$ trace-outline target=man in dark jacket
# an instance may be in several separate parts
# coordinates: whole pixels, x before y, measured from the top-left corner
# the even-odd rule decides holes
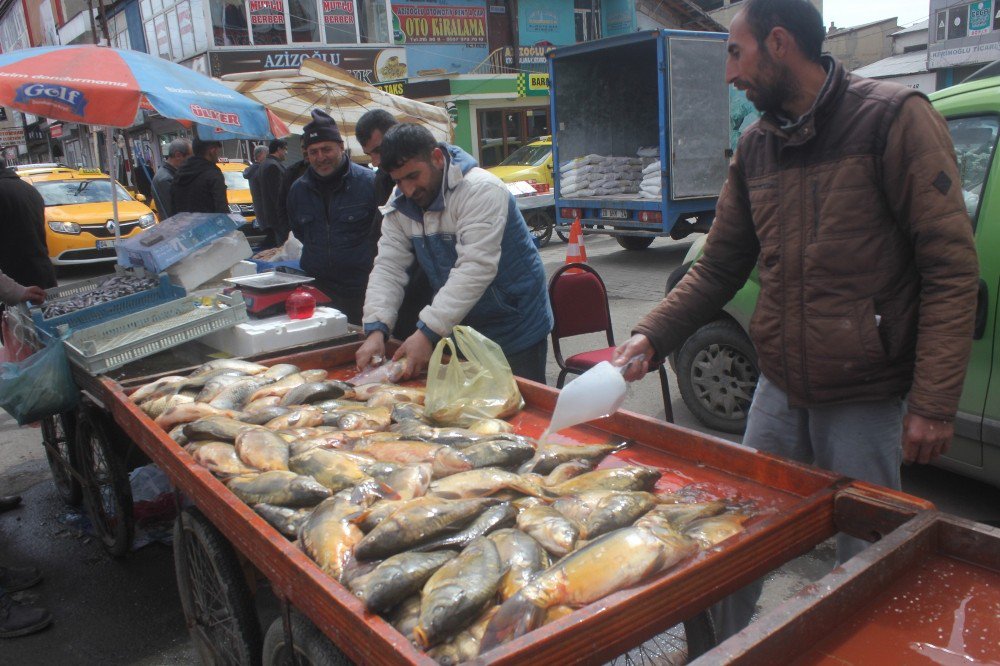
[[[976,307],[978,268],[971,224],[964,206],[960,176],[947,125],[921,93],[898,84],[855,77],[821,50],[825,32],[819,12],[807,0],[747,0],[730,25],[726,78],[765,114],[743,133],[723,187],[703,255],[666,299],[637,325],[630,340],[615,350],[619,365],[639,353],[664,359],[732,297],[757,266],[761,292],[750,327],[761,370],[743,441],[746,446],[823,467],[841,475],[899,489],[901,461],[927,463],[948,448],[970,352]],[[761,589],[759,582],[723,601],[716,626],[722,640],[748,624]],[[838,534],[838,561],[843,561],[865,548],[866,542]],[[635,363],[624,376],[636,380],[646,369]]]
[[[252,162],[243,172],[244,177],[248,183],[254,208],[255,218],[255,226],[260,228],[260,198],[259,175],[262,164],[267,155],[267,146],[259,145],[254,148]]]
[[[195,138],[193,144],[193,155],[185,161],[176,174],[171,194],[174,215],[182,212],[225,213],[230,212],[226,196],[226,187],[224,175],[217,165],[222,146],[219,141],[205,141]]]
[[[306,171],[309,166],[308,158],[304,157],[290,165],[283,171],[276,204],[276,222],[274,228],[275,242],[276,246],[281,246],[287,241],[290,230],[290,224],[288,210],[288,196],[292,186]]]
[[[258,176],[258,192],[260,199],[260,205],[255,204],[255,210],[260,227],[265,233],[267,237],[267,246],[272,247],[276,245],[275,221],[277,217],[277,208],[283,174],[285,170],[284,161],[288,151],[287,144],[284,140],[276,139],[270,142],[268,154],[261,164]]]
[[[396,119],[385,110],[376,109],[367,112],[360,117],[355,128],[356,136],[366,155],[370,157],[372,166],[377,168],[375,176],[375,202],[379,208],[387,203],[395,185],[387,170],[380,168],[381,160],[381,145],[384,134],[397,123]],[[403,341],[415,332],[420,311],[433,301],[433,291],[426,274],[421,268],[418,262],[414,261],[408,272],[410,277],[407,283],[403,301],[400,307],[397,321],[393,329],[393,337]],[[377,255],[377,247],[381,234],[383,214],[377,209],[374,217],[370,235],[370,240],[373,256]]]
[[[173,186],[174,179],[180,166],[192,155],[191,143],[187,139],[179,138],[171,141],[168,147],[168,154],[162,165],[157,171],[152,182],[152,191],[157,207],[157,211],[161,220],[173,215],[171,190]]]
[[[44,213],[45,204],[41,195],[34,187],[20,178],[13,169],[6,167],[0,170],[0,219],[4,220],[4,242],[0,244],[0,270],[16,282],[25,285],[36,285],[45,289],[55,287],[57,282],[54,268],[47,249]]]
[[[371,170],[353,163],[344,151],[344,142],[335,121],[323,111],[312,110],[313,119],[304,129],[302,144],[310,164],[304,175],[291,186],[288,199],[288,209],[291,229],[303,245],[300,263],[302,270],[315,279],[315,285],[331,298],[333,306],[345,314],[351,323],[360,324],[368,276],[372,267],[373,257],[368,236],[375,211],[374,188],[374,175]]]

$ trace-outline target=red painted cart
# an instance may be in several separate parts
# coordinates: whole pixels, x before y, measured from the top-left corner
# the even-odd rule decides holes
[[[839,531],[877,541],[933,506],[901,493],[869,486],[632,413],[622,412],[588,426],[571,430],[570,436],[580,442],[625,438],[633,442],[617,459],[656,466],[665,471],[657,488],[664,491],[696,483],[705,493],[751,498],[761,510],[742,533],[646,584],[614,594],[479,657],[478,663],[501,664],[601,663],[640,645],[754,579],[805,552]],[[260,630],[249,606],[244,561],[267,580],[281,600],[301,613],[351,660],[359,664],[434,663],[379,616],[366,613],[360,601],[332,579],[187,454],[127,398],[124,387],[107,377],[97,377],[88,389],[132,442],[163,470],[195,508],[185,509],[179,520],[175,547],[179,579],[190,628],[207,659],[259,663]],[[539,434],[554,406],[558,392],[540,384],[518,380],[527,407],[511,421],[520,433]],[[266,363],[288,362],[304,368],[325,368],[335,375],[348,373],[358,342],[272,359]],[[285,614],[286,630],[295,616]],[[288,640],[304,640],[301,634],[293,633]]]

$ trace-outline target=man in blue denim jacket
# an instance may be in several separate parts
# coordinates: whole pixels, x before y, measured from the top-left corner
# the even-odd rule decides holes
[[[303,245],[300,263],[303,272],[316,279],[314,285],[331,298],[333,307],[344,313],[350,323],[360,324],[365,292],[374,257],[368,238],[376,209],[374,193],[374,172],[352,162],[345,153],[343,140],[335,121],[322,110],[313,110],[311,122],[304,127],[302,145],[311,166],[292,186],[288,194],[287,207],[291,229]]]
[[[363,320],[367,339],[355,356],[359,367],[366,367],[374,356],[384,356],[384,343],[397,317],[407,280],[407,270],[415,259],[429,278],[434,295],[431,304],[421,310],[416,332],[405,340],[393,358],[407,358],[407,377],[424,371],[434,345],[457,324],[468,324],[501,346],[515,375],[544,383],[547,336],[553,324],[542,260],[511,194],[497,177],[478,167],[474,159],[457,147],[437,142],[426,128],[412,124],[399,124],[386,131],[381,144],[381,167],[387,169],[397,186],[383,211],[382,234],[366,294]]]

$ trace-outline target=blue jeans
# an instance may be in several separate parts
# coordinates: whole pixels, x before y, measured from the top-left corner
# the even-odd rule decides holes
[[[537,343],[526,349],[514,354],[507,355],[507,361],[514,375],[544,384],[546,383],[545,369],[548,344],[548,337],[546,336]]]
[[[787,394],[761,374],[749,412],[746,432],[742,443],[751,448],[819,467],[845,476],[898,490],[901,485],[903,399],[897,398],[875,401],[829,405],[810,408],[789,408]],[[762,577],[719,602],[711,609],[718,637],[721,642],[746,627],[752,619],[763,585]],[[842,563],[867,547],[868,542],[841,534],[837,534],[837,562]]]

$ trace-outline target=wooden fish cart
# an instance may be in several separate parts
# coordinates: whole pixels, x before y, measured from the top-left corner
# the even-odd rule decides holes
[[[925,501],[889,490],[850,482],[843,478],[632,413],[622,412],[590,425],[562,433],[578,443],[605,442],[611,437],[631,440],[635,444],[605,460],[602,466],[630,463],[654,466],[664,471],[656,488],[660,493],[691,486],[711,495],[751,499],[759,511],[744,533],[694,557],[644,585],[620,591],[479,657],[477,664],[600,664],[637,646],[768,571],[805,552],[840,530],[874,541],[934,507]],[[305,616],[356,664],[434,664],[381,617],[367,613],[359,599],[326,575],[302,552],[199,465],[129,399],[119,382],[99,376],[93,391],[128,437],[154,461],[198,510],[184,515],[206,519],[260,575],[268,579],[277,596]],[[555,390],[533,382],[518,380],[527,407],[510,420],[522,434],[538,435],[547,423],[558,394]],[[330,370],[333,377],[347,377],[359,342],[270,359],[266,364],[285,363]],[[210,618],[193,613],[193,634],[210,631]]]
[[[855,557],[698,660],[697,664],[838,664],[842,666],[879,663],[1000,663],[1000,530],[934,511],[919,515]]]

